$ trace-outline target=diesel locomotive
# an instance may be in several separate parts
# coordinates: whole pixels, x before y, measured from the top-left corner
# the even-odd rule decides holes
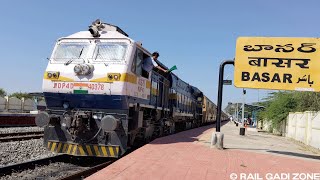
[[[142,74],[142,66],[146,58],[152,55],[141,43],[129,38],[128,34],[116,26],[96,20],[89,27],[89,31],[81,31],[71,35],[57,40],[43,77],[43,92],[47,106],[46,110],[39,112],[36,118],[36,124],[44,129],[44,146],[52,152],[80,156],[120,157],[130,148],[158,137],[206,124],[215,122],[216,106],[199,89],[185,82],[172,72],[168,73],[154,69],[147,75]],[[162,68],[168,69],[165,65],[158,61],[157,62]],[[227,119],[226,113],[222,115],[222,119]]]

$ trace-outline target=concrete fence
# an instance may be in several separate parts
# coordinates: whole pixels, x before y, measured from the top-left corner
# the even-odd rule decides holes
[[[40,106],[42,108],[40,109],[45,109],[46,105],[45,101],[39,101],[38,103],[35,101],[31,99],[26,99],[22,98],[21,100],[15,97],[12,97],[10,98],[6,96],[7,97],[0,97],[0,112],[22,113],[29,113],[30,111],[34,111],[39,109]]]
[[[320,149],[320,112],[317,112],[308,111],[304,112],[299,112],[289,113],[286,126],[286,137],[288,137],[294,139],[303,143],[310,146]]]
[[[286,135],[287,128],[286,127],[286,121],[281,122],[281,124],[279,126],[275,127],[272,126],[272,122],[269,120],[265,119],[262,121],[258,121],[257,128],[277,135],[284,136]]]
[[[0,112],[1,112],[5,111],[7,102],[7,99],[6,99],[2,97],[0,97]]]

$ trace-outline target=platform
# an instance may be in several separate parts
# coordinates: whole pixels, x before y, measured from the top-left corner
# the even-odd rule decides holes
[[[231,121],[222,127],[221,130],[225,135],[225,150],[219,150],[214,148],[210,148],[210,141],[211,135],[215,130],[212,125],[177,133],[177,134],[157,139],[124,157],[107,167],[87,178],[88,180],[107,179],[172,179],[176,180],[181,179],[211,179],[239,179],[240,175],[248,176],[253,175],[260,177],[264,180],[267,175],[272,176],[281,173],[287,173],[291,180],[294,173],[302,173],[316,177],[320,174],[320,154],[310,151],[305,147],[284,137],[251,131],[247,131],[245,136],[239,136],[239,127],[236,127]]]
[[[0,127],[7,127],[24,126],[35,126],[35,120],[36,114],[26,113],[16,113],[4,112],[0,112]]]

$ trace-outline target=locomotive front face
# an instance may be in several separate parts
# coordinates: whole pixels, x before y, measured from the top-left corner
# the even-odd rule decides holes
[[[104,94],[111,95],[123,95],[123,82],[125,81],[127,74],[126,57],[131,55],[128,50],[131,47],[128,41],[95,40],[70,40],[66,39],[58,42],[50,59],[50,62],[44,75],[43,86],[43,92],[48,93],[83,94],[93,94],[100,95]],[[96,107],[92,107],[89,105],[70,102],[69,103],[70,108],[100,108],[103,109],[107,108],[100,107],[96,103]],[[53,101],[47,101],[47,106],[56,108],[63,107],[60,103]]]
[[[126,151],[128,118],[127,85],[136,76],[130,72],[128,63],[131,58],[132,44],[130,40],[125,38],[72,38],[59,39],[54,49],[45,73],[43,81],[43,90],[47,106],[46,112],[42,112],[37,116],[36,121],[37,125],[45,128],[44,142],[46,147],[54,152],[79,155],[118,157]],[[86,36],[90,35],[89,32],[83,32]]]

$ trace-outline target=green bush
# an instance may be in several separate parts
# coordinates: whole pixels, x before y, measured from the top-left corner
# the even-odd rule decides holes
[[[11,97],[15,97],[19,99],[25,98],[26,99],[32,99],[32,96],[27,93],[17,92],[14,93],[9,96]]]
[[[259,104],[265,107],[265,109],[259,112],[257,116],[259,120],[266,119],[272,122],[272,128],[278,128],[282,122],[286,119],[290,111],[291,112],[316,111],[320,111],[320,93],[312,92],[307,92],[287,91],[280,91],[276,92],[270,93],[268,97],[264,101]]]

